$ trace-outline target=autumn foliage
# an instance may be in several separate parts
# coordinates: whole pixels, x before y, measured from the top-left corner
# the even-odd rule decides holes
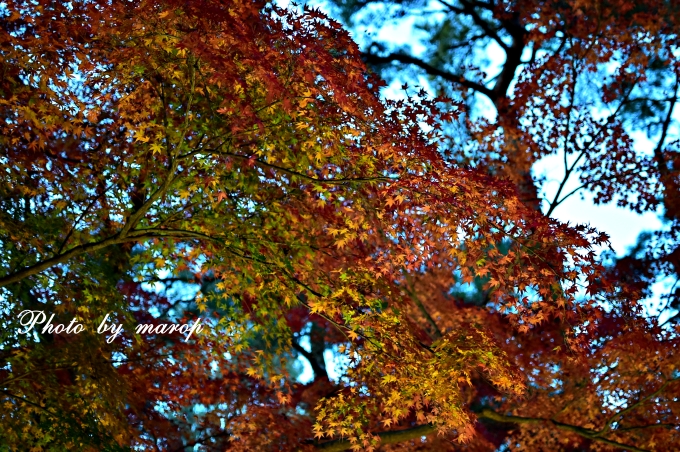
[[[268,450],[402,449],[407,450],[494,450],[500,445],[523,450],[672,450],[680,445],[677,433],[677,334],[645,316],[638,302],[646,289],[622,267],[604,266],[597,254],[608,238],[590,227],[565,225],[545,215],[525,193],[535,192],[527,173],[538,156],[563,138],[524,130],[516,115],[471,126],[479,162],[464,161],[451,152],[450,124],[469,120],[466,99],[416,95],[400,101],[381,101],[378,89],[385,84],[363,64],[360,50],[340,24],[312,9],[286,10],[263,2],[199,0],[29,2],[8,0],[0,9],[0,301],[2,309],[0,444],[13,450]],[[672,170],[630,174],[625,135],[617,122],[600,134],[585,131],[599,126],[581,117],[579,134],[569,138],[577,149],[588,136],[598,141],[587,161],[604,161],[604,167],[592,168],[584,182],[606,201],[648,183],[665,189],[662,201],[643,189],[628,205],[638,208],[663,201],[673,213],[675,188]],[[549,83],[563,83],[552,75],[564,60],[546,60],[520,79],[537,87],[529,97],[497,98],[495,105],[530,116],[540,108],[564,115]],[[81,335],[19,334],[18,313],[26,309],[53,312],[67,323],[73,316],[89,326]],[[180,334],[134,335],[137,323],[185,323],[200,317],[208,328],[187,342]],[[607,29],[629,34],[634,25],[658,34],[657,9],[617,14]],[[585,49],[598,61],[627,49],[625,39],[611,31],[609,40]],[[124,334],[110,342],[94,331],[105,315],[124,326]],[[591,36],[590,11],[583,5],[570,30],[576,40]],[[605,91],[609,99],[625,98],[633,61]],[[340,378],[330,378],[324,352],[344,357]],[[296,366],[302,359],[310,364],[314,378],[301,383]],[[531,3],[525,16],[547,20],[540,8],[563,7]]]

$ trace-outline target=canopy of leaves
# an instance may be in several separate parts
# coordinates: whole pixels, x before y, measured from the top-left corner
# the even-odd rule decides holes
[[[538,437],[555,445],[590,443],[641,450],[676,442],[674,402],[664,397],[675,387],[675,335],[650,325],[638,315],[638,291],[597,262],[595,250],[607,237],[588,228],[562,225],[522,201],[523,186],[500,170],[467,167],[443,158],[447,126],[465,113],[465,103],[448,99],[380,101],[380,80],[368,72],[359,50],[339,24],[313,10],[289,11],[261,2],[143,0],[128,2],[7,1],[0,8],[0,192],[1,414],[1,445],[17,450],[185,450],[198,445],[204,450],[370,449],[395,442],[408,449],[473,447],[488,451],[507,438],[505,430],[479,435],[479,418],[528,426],[514,435],[528,449]],[[42,330],[20,335],[20,311],[55,313],[54,323],[82,322],[87,330],[77,335]],[[189,323],[200,318],[206,327],[189,340],[161,325]],[[330,379],[323,353],[330,349],[346,359],[339,378]],[[295,365],[298,356],[310,362],[315,378],[301,384]],[[481,288],[483,302],[473,303],[458,291],[463,283]],[[123,325],[120,335],[96,334],[102,321]],[[134,334],[138,323],[157,325],[152,334]],[[440,435],[418,445],[410,440],[435,431]],[[486,144],[503,146],[504,140],[489,132]]]

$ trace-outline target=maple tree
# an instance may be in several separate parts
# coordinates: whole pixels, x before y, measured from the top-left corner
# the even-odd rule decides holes
[[[596,251],[607,237],[587,227],[569,227],[541,213],[526,195],[527,154],[521,120],[499,126],[489,123],[476,126],[484,162],[453,161],[441,152],[451,143],[447,125],[466,119],[467,104],[457,99],[382,101],[377,93],[383,82],[366,70],[359,49],[339,24],[315,10],[289,11],[264,2],[151,0],[128,2],[10,0],[1,5],[0,158],[0,260],[2,421],[0,431],[3,446],[23,450],[191,450],[332,450],[388,448],[492,450],[501,443],[520,448],[598,447],[645,450],[677,444],[675,334],[642,317],[637,301],[643,288],[620,266],[613,271],[600,263]],[[74,317],[89,327],[78,335],[46,333],[19,334],[19,312],[26,310],[54,312],[62,324]],[[160,326],[190,322],[200,317],[207,328],[189,340]],[[339,379],[331,379],[323,356],[328,349],[347,358]],[[114,337],[94,331],[104,319],[124,325],[123,333]],[[314,375],[310,383],[299,382],[296,359],[308,360]],[[134,334],[138,323],[158,325],[151,334]],[[623,129],[612,126],[611,141],[625,141]],[[532,99],[551,99],[546,84]],[[671,173],[658,182],[671,188]]]

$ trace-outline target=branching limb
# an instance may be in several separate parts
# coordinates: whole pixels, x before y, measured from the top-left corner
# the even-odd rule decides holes
[[[680,377],[677,378],[669,379],[660,386],[659,389],[635,402],[626,408],[616,413],[609,418],[605,425],[603,429],[598,432],[598,435],[603,435],[611,431],[611,427],[614,422],[618,419],[622,418],[624,415],[637,408],[649,400],[657,396],[666,389],[669,384],[680,379]]]
[[[391,182],[395,180],[388,177],[381,176],[362,178],[337,178],[323,179],[317,178],[283,167],[252,158],[250,156],[227,152],[216,149],[203,149],[192,152],[192,154],[198,154],[198,153],[219,155],[244,160],[251,162],[255,165],[262,167],[274,169],[290,175],[295,176],[308,181],[327,184],[340,185],[356,182],[377,182],[381,181],[386,182]]]
[[[449,82],[468,88],[485,95],[491,99],[493,95],[492,90],[479,83],[468,80],[461,76],[443,70],[435,67],[418,58],[402,53],[393,53],[386,56],[381,56],[370,53],[363,53],[362,56],[367,63],[372,64],[387,64],[395,61],[401,63],[414,65],[426,71],[427,74],[439,77]]]
[[[74,247],[58,255],[40,262],[28,267],[0,278],[0,288],[19,281],[48,269],[56,265],[64,263],[71,259],[85,254],[92,253],[113,245],[121,244],[131,242],[137,242],[148,239],[159,238],[192,238],[216,242],[223,243],[219,238],[213,237],[203,234],[191,231],[171,229],[150,228],[131,231],[124,236],[119,233],[100,241]]]
[[[648,450],[610,440],[601,436],[601,432],[569,424],[562,423],[551,419],[514,416],[510,415],[503,415],[489,409],[483,409],[477,417],[484,418],[503,423],[526,424],[533,424],[548,423],[560,430],[571,432],[588,439],[626,450],[636,452],[649,452]]]
[[[304,349],[294,338],[291,342],[293,347],[298,353],[306,358],[312,368],[316,378],[323,378],[327,379],[329,378],[325,367],[320,364],[313,354]]]

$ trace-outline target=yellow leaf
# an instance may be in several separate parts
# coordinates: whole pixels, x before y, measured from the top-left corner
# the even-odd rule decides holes
[[[150,147],[151,150],[154,155],[157,153],[161,153],[162,149],[162,147],[160,143],[153,143]]]
[[[140,141],[145,143],[149,141],[149,138],[144,136],[144,131],[140,130],[137,130],[134,135],[135,139],[135,143],[136,142]]]
[[[397,380],[395,376],[390,374],[386,375],[382,378],[383,382],[384,383],[388,383],[393,382]]]

